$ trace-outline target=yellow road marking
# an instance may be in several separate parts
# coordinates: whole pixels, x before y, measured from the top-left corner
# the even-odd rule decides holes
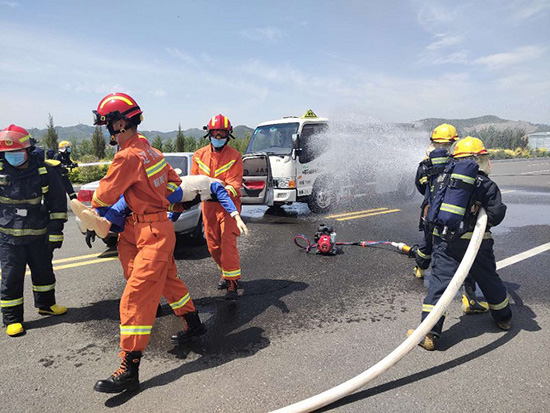
[[[56,264],[69,262],[81,260],[93,257],[97,259],[85,261],[78,262],[70,264],[66,264],[52,267],[54,271],[63,269],[70,268],[104,262],[118,259],[117,251],[108,251],[103,253],[97,253],[55,260],[52,261],[52,264]],[[25,275],[30,275],[30,270],[28,266]],[[0,269],[0,280],[1,278],[1,271]]]
[[[375,208],[377,209],[372,209],[347,213],[338,214],[326,216],[325,218],[336,218],[348,216],[361,214],[366,213],[374,212],[378,211],[387,210],[387,208]]]
[[[357,219],[372,216],[378,215],[391,213],[400,211],[400,209],[394,209],[392,210],[385,210],[383,211],[366,214],[342,218],[338,218],[337,221],[344,221],[346,220]]]

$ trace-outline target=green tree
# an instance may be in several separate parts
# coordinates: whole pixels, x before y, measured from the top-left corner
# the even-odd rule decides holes
[[[171,138],[168,138],[163,144],[163,152],[167,153],[174,152],[174,145]]]
[[[178,129],[178,131],[175,143],[175,151],[178,152],[185,152],[185,138],[181,128],[181,124],[179,124]]]
[[[197,143],[197,142],[195,138],[190,136],[186,136],[188,137],[185,137],[185,151],[190,152],[194,152],[197,148],[198,150]]]
[[[54,126],[53,119],[53,118],[50,113],[49,116],[49,122],[47,126],[47,131],[44,137],[44,145],[45,145],[47,149],[53,149],[57,151],[58,149],[58,140],[59,138]]]
[[[99,126],[96,126],[93,134],[91,142],[93,153],[99,160],[105,158],[105,154],[106,146],[105,138],[101,129]]]
[[[90,139],[85,138],[80,142],[79,151],[79,152],[81,159],[85,156],[88,155],[93,155],[93,149],[92,144]]]
[[[157,149],[162,152],[163,150],[163,145],[162,138],[159,136],[161,135],[156,135],[152,143],[151,142],[151,146]]]

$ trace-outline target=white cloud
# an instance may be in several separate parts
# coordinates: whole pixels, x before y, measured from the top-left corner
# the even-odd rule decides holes
[[[437,40],[426,47],[426,50],[433,51],[437,50],[451,46],[454,46],[459,44],[463,41],[463,37],[459,35],[439,34],[435,36]]]
[[[516,0],[508,4],[508,9],[510,9],[513,14],[513,17],[521,21],[535,17],[544,17],[550,9],[550,1],[546,0]]]
[[[11,1],[0,1],[0,5],[5,6],[12,8],[16,8],[20,6],[20,3]]]
[[[538,46],[526,46],[517,48],[512,51],[494,54],[476,59],[474,63],[485,66],[489,69],[499,69],[513,65],[524,64],[539,58],[544,55],[546,51],[546,47]]]
[[[153,96],[158,97],[163,97],[167,95],[167,92],[165,90],[161,89],[156,89],[150,92]]]
[[[165,49],[168,54],[172,56],[177,58],[186,64],[195,66],[197,64],[197,60],[187,53],[183,51],[178,49],[179,48],[166,47]]]
[[[264,27],[262,28],[256,28],[241,30],[240,33],[243,37],[256,41],[266,41],[272,43],[278,43],[284,36],[283,32],[279,28],[273,27]]]

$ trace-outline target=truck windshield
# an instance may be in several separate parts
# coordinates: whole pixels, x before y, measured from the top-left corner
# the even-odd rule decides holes
[[[260,126],[255,129],[251,137],[246,153],[265,152],[278,155],[289,155],[292,150],[292,135],[297,133],[298,129],[299,123],[286,123],[282,124],[279,124]]]

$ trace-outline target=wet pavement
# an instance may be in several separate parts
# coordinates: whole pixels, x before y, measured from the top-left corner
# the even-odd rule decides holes
[[[46,412],[115,410],[120,411],[268,411],[300,400],[348,380],[380,360],[401,343],[407,329],[418,325],[426,285],[412,276],[413,261],[390,246],[367,247],[344,246],[340,254],[328,257],[304,252],[292,242],[297,233],[312,238],[319,224],[333,225],[339,241],[385,240],[413,244],[421,240],[421,233],[417,231],[420,197],[405,202],[387,197],[364,197],[352,203],[344,202],[328,214],[312,215],[304,203],[278,209],[247,205],[242,212],[251,234],[238,240],[244,278],[237,303],[228,302],[217,288],[219,273],[205,246],[192,246],[186,238],[179,239],[175,254],[179,274],[185,281],[208,329],[207,335],[187,346],[173,347],[168,337],[183,327],[164,301],[165,314],[157,319],[141,369],[142,393],[110,396],[92,391],[95,380],[108,376],[118,365],[118,301],[125,283],[116,257],[97,258],[106,248],[98,240],[90,251],[76,230],[73,216],[67,226],[65,247],[55,255],[58,279],[58,303],[70,306],[68,315],[61,317],[39,317],[32,308],[32,295],[27,281],[25,300],[27,336],[15,339],[0,336],[0,373],[5,379],[0,392],[3,411],[13,410]],[[514,323],[511,332],[503,333],[493,325],[489,315],[463,316],[459,298],[451,305],[438,351],[431,353],[416,348],[395,367],[356,394],[331,407],[332,411],[427,412],[475,410],[526,411],[549,411],[550,359],[549,251],[499,270],[513,301]],[[550,241],[550,183],[545,170],[550,168],[550,159],[527,162],[507,161],[493,163],[494,178],[501,188],[508,212],[504,223],[493,229],[497,262]]]

